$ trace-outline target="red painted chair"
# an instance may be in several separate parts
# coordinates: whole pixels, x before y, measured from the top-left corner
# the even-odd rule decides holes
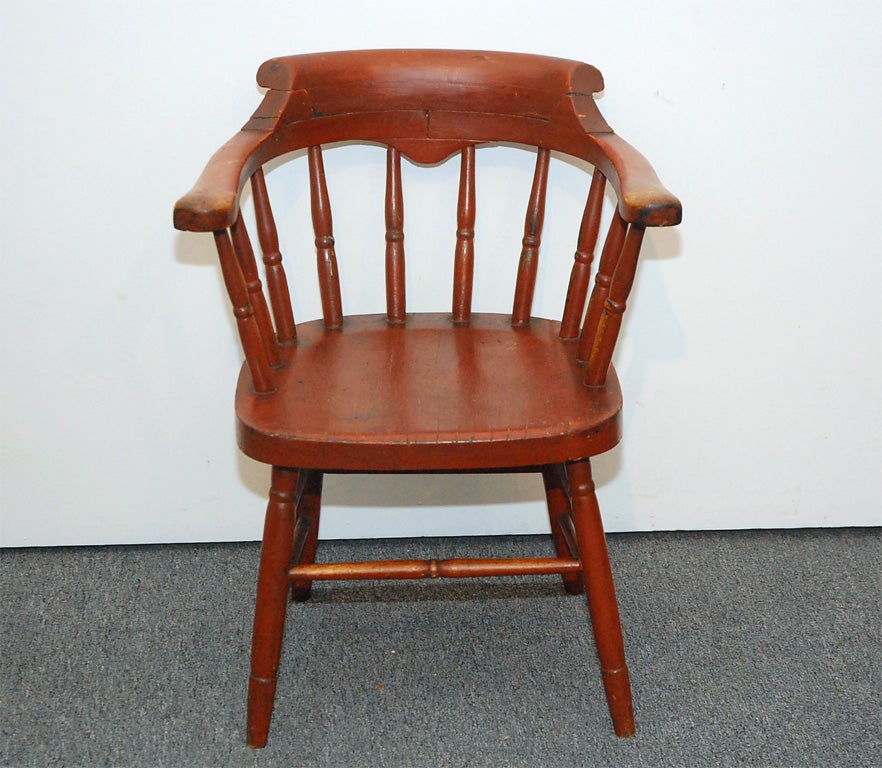
[[[631,693],[612,578],[589,458],[613,447],[620,439],[621,392],[611,360],[646,227],[676,225],[682,216],[679,201],[664,189],[646,160],[609,128],[591,95],[603,89],[601,73],[589,65],[555,58],[494,52],[402,50],[346,52],[285,57],[264,63],[257,75],[267,94],[249,123],[214,155],[193,189],[176,204],[174,222],[178,229],[213,233],[245,355],[235,398],[239,446],[248,456],[273,466],[259,572],[248,705],[247,743],[257,748],[266,744],[274,697],[287,599],[308,600],[313,580],[487,576],[507,574],[560,574],[568,593],[586,592],[614,731],[623,737],[634,733]],[[556,558],[420,560],[315,564],[323,474],[331,472],[458,471],[541,472],[546,491]],[[385,214],[386,314],[356,316],[344,315],[322,149],[341,141],[379,143],[387,147]],[[491,142],[510,142],[536,154],[535,173],[529,193],[519,263],[508,253],[478,253],[511,272],[515,288],[511,315],[472,312],[476,148]],[[406,312],[401,158],[432,165],[455,155],[461,166],[454,248],[451,312],[440,314]],[[295,325],[263,168],[268,161],[299,149],[307,153],[323,318]],[[568,291],[560,322],[531,316],[551,152],[569,155],[593,165]],[[267,301],[238,203],[249,182],[265,271]],[[618,198],[586,308],[590,273],[607,183]]]

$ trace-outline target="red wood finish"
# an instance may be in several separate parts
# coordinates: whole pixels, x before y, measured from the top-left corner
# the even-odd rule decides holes
[[[578,558],[578,549],[573,529],[571,500],[565,464],[554,464],[543,467],[542,474],[546,497],[552,538],[558,559]],[[580,574],[563,574],[564,589],[570,594],[574,595],[584,593],[584,582]]]
[[[342,327],[343,317],[341,293],[335,249],[330,202],[325,176],[321,150],[320,146],[310,146],[308,152],[311,199],[311,208],[315,237],[320,288],[325,326],[329,329],[336,330]]]
[[[247,233],[243,219],[240,215],[230,230],[233,245],[245,280],[248,297],[260,334],[268,364],[272,367],[278,366],[280,361],[276,341],[275,334],[266,299],[263,292],[250,239]]]
[[[403,195],[401,183],[401,163],[400,152],[392,146],[387,151],[386,200],[386,273],[387,317],[389,324],[404,324],[406,315],[405,257],[404,253],[403,206]]]
[[[229,235],[226,231],[215,232],[215,241],[224,280],[233,308],[253,390],[258,393],[265,394],[274,390],[269,361],[259,325],[255,317],[253,308],[249,301],[248,288],[239,262],[236,257]]]
[[[505,559],[483,558],[460,558],[444,560],[400,560],[303,565],[291,568],[289,574],[291,580],[308,579],[346,580],[391,579],[456,578],[520,575],[574,574],[580,572],[582,567],[579,560],[568,558],[511,558]]]
[[[296,515],[297,525],[301,526],[302,534],[301,541],[296,538],[292,551],[291,566],[308,565],[315,563],[320,521],[321,497],[323,482],[323,475],[321,471],[313,470],[303,470],[300,474],[305,476],[303,488],[298,500]],[[308,600],[311,594],[312,581],[308,579],[296,579],[291,582],[291,596],[294,601],[301,602]]]
[[[517,278],[512,316],[512,326],[519,327],[529,325],[538,267],[539,253],[545,210],[545,203],[550,152],[541,146],[538,150],[533,182],[526,218]]]
[[[454,277],[452,311],[453,319],[456,324],[468,324],[471,315],[474,263],[475,189],[475,148],[471,144],[461,151],[461,166],[457,213],[456,249],[454,259]]]
[[[608,703],[616,734],[620,736],[633,736],[635,728],[628,671],[625,660],[621,626],[603,527],[588,459],[568,465],[567,469],[572,491],[573,519],[580,552],[595,640]]]
[[[263,254],[263,260],[266,270],[267,287],[276,327],[277,342],[285,347],[296,342],[296,331],[287,279],[282,263],[277,231],[266,187],[263,171],[261,167],[251,176],[251,185],[259,240]]]
[[[253,747],[263,747],[266,743],[270,718],[272,713],[286,610],[288,587],[288,573],[294,534],[295,489],[297,482],[297,471],[273,467],[272,482],[265,524],[259,572],[253,635],[247,730],[247,743]]]
[[[474,313],[469,327],[456,325],[448,314],[410,314],[406,326],[390,326],[384,315],[348,316],[341,332],[328,334],[319,320],[300,324],[297,347],[289,351],[276,396],[268,398],[254,395],[247,368],[243,368],[236,399],[239,445],[249,457],[268,464],[361,471],[513,467],[562,462],[608,450],[620,440],[621,391],[614,373],[601,388],[583,386],[583,369],[575,359],[572,346],[559,341],[557,322],[535,318],[530,325],[513,333],[508,316]]]
[[[584,382],[590,386],[602,386],[606,379],[626,306],[626,301],[633,283],[640,249],[645,230],[641,225],[631,225],[629,229],[611,280],[608,296],[606,298],[589,359]]]
[[[613,727],[620,737],[634,733],[634,719],[619,616],[589,458],[613,447],[620,439],[621,394],[612,359],[646,227],[677,224],[681,215],[679,200],[664,189],[646,159],[609,129],[592,97],[604,87],[600,72],[587,64],[555,58],[484,51],[349,51],[286,57],[265,62],[257,76],[267,95],[246,126],[214,155],[193,189],[175,207],[175,227],[213,233],[245,356],[235,398],[239,447],[248,455],[273,467],[257,590],[248,710],[248,744],[259,748],[267,742],[288,597],[306,601],[316,579],[454,578],[513,574],[558,575],[569,594],[586,593]],[[316,563],[324,474],[344,472],[539,472],[543,478],[555,557],[510,559],[390,560],[367,563]],[[386,145],[385,230],[386,314],[344,316],[323,150],[338,142],[368,142]],[[494,141],[523,146],[536,154],[536,167],[525,213],[522,247],[510,316],[473,311],[476,169],[480,145]],[[460,154],[451,313],[407,313],[401,157],[432,165]],[[306,149],[322,318],[296,326],[263,169],[268,160]],[[549,171],[556,152],[594,165],[561,322],[532,316]],[[250,180],[269,303],[240,210],[240,193]],[[607,184],[617,199],[586,311],[585,306]],[[480,253],[504,269],[511,255]]]
[[[598,235],[606,180],[601,172],[595,169],[584,211],[577,244],[561,325],[560,338],[565,339],[575,339],[579,337],[580,324],[584,310],[590,276],[590,271]]]
[[[612,217],[595,278],[595,285],[588,306],[579,340],[578,359],[587,362],[590,357],[592,348],[597,338],[601,318],[614,272],[621,252],[628,226],[620,214],[616,213]]]
[[[176,205],[175,226],[182,230],[213,231],[229,227],[236,217],[240,190],[256,169],[273,158],[307,147],[347,140],[371,141],[394,145],[416,162],[437,162],[471,143],[505,141],[545,147],[578,157],[599,166],[617,193],[619,210],[625,221],[660,227],[680,222],[680,202],[664,188],[644,157],[609,129],[591,95],[604,89],[601,74],[588,64],[556,58],[486,51],[403,50],[344,52],[283,57],[265,62],[258,74],[258,84],[269,89],[263,102],[242,131],[216,153],[192,190]]]

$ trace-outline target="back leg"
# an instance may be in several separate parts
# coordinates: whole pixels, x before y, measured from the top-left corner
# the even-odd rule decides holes
[[[568,481],[565,465],[561,464],[543,466],[542,474],[546,497],[552,537],[558,559],[579,558],[573,524]],[[584,580],[581,573],[571,573],[562,575],[564,587],[568,594],[576,595],[584,593]]]
[[[572,493],[573,518],[584,575],[596,645],[608,704],[616,735],[624,737],[634,735],[634,718],[629,677],[625,659],[621,626],[599,506],[596,498],[589,460],[586,459],[569,465],[567,469]]]
[[[306,478],[298,500],[296,512],[296,526],[305,526],[305,531],[302,549],[296,535],[291,565],[310,564],[315,562],[320,519],[323,473],[318,470],[305,470]],[[312,581],[303,579],[299,579],[291,581],[291,600],[298,602],[304,602],[308,600],[311,594]]]

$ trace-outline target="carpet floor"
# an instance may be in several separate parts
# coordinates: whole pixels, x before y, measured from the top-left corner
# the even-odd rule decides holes
[[[312,601],[289,609],[275,713],[267,749],[253,752],[244,746],[245,699],[253,596],[259,544],[233,544],[3,550],[0,554],[0,585],[5,603],[0,622],[0,766],[367,766],[404,768],[470,766],[645,766],[654,768],[882,766],[882,684],[880,607],[882,562],[879,528],[814,530],[621,534],[608,536],[635,699],[637,737],[617,740],[608,717],[584,599],[565,596],[557,577],[318,584]],[[322,542],[320,559],[479,556],[542,556],[550,551],[544,536]]]

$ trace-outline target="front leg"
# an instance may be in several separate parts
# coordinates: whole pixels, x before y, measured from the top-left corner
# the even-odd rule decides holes
[[[280,657],[288,594],[288,575],[293,539],[295,511],[295,494],[298,476],[297,470],[274,466],[265,523],[259,570],[252,645],[251,672],[249,683],[247,723],[247,742],[250,747],[261,748],[266,744],[275,696],[277,670]]]
[[[634,718],[629,677],[625,660],[623,640],[613,581],[599,507],[595,493],[589,459],[568,465],[567,470],[571,488],[573,507],[573,518],[586,587],[597,652],[599,657],[608,704],[616,735],[624,737],[634,735]]]

